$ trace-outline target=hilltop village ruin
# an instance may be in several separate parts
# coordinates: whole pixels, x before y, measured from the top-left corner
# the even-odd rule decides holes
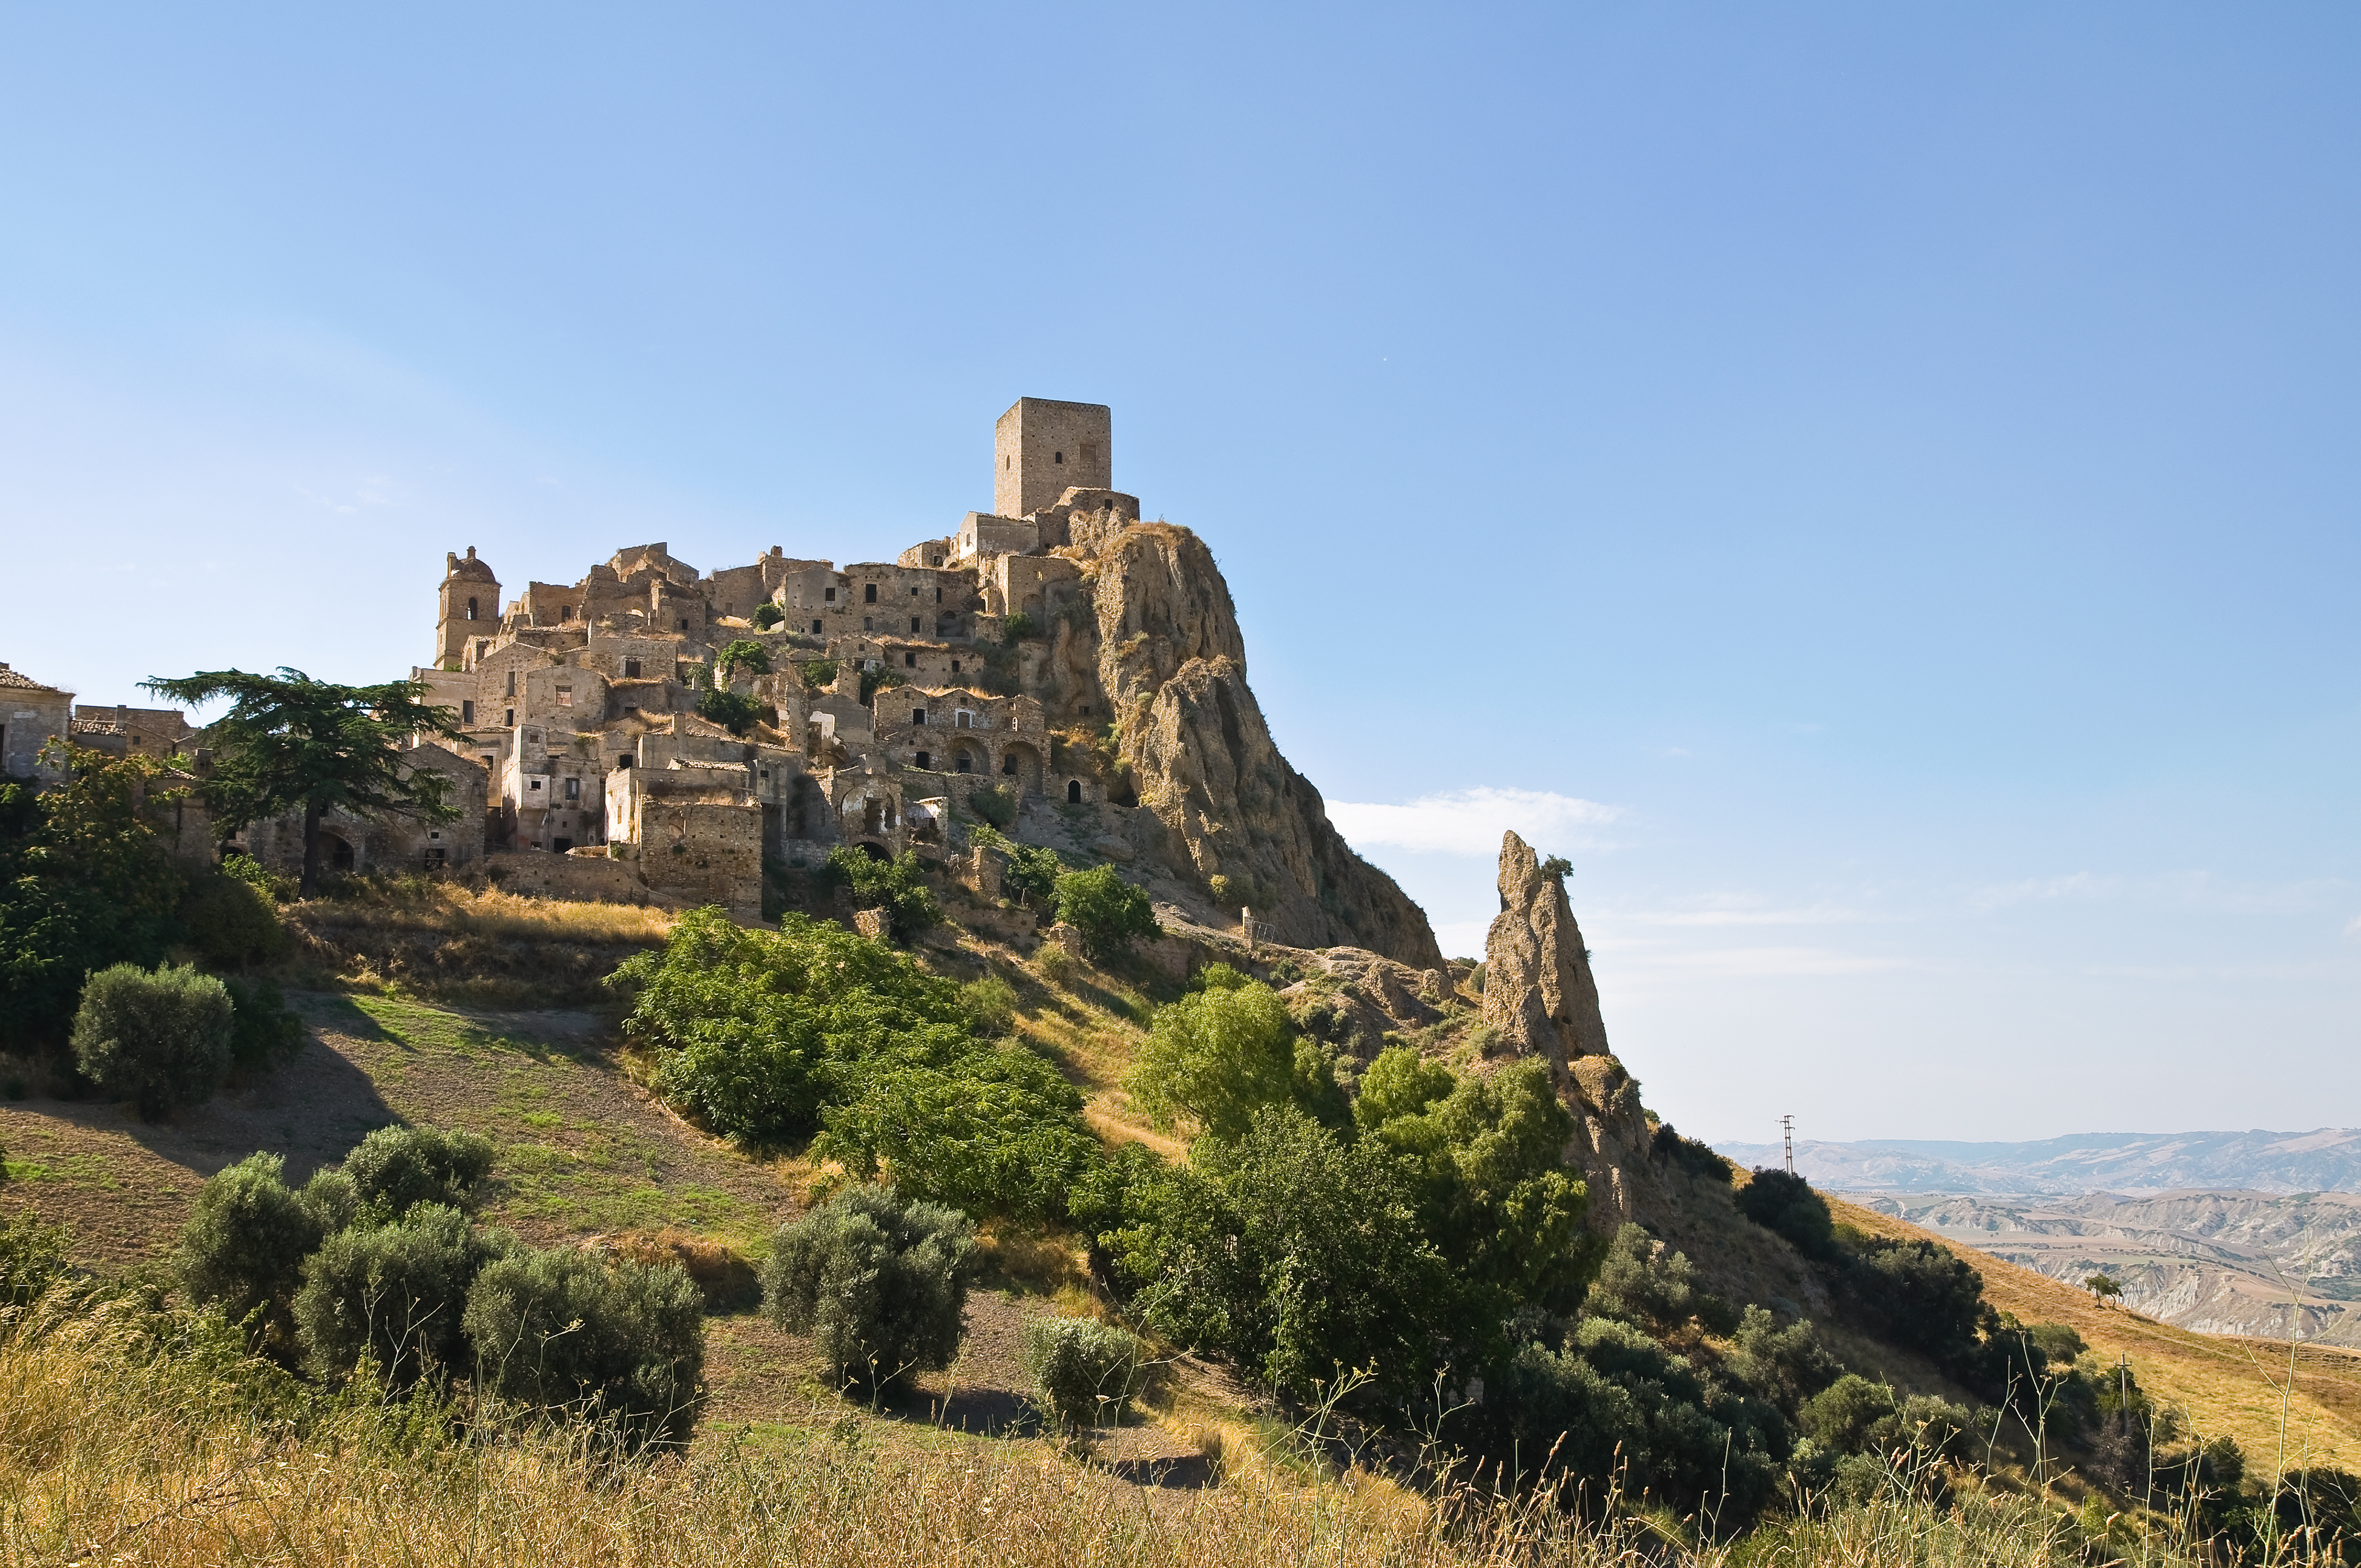
[[[658,542],[622,548],[570,584],[533,580],[511,592],[474,547],[448,554],[436,594],[432,661],[412,671],[460,737],[419,735],[407,763],[445,774],[456,822],[330,815],[323,848],[332,869],[489,872],[513,888],[555,896],[723,905],[742,921],[762,917],[765,869],[815,866],[840,844],[884,856],[964,857],[972,796],[987,788],[1015,838],[1116,863],[1195,918],[1233,925],[1245,905],[1274,939],[1308,946],[1350,943],[1428,969],[1441,960],[1423,914],[1335,835],[1316,791],[1277,753],[1245,678],[1245,654],[1225,583],[1195,533],[1141,517],[1137,498],[1114,488],[1110,408],[1026,397],[996,421],[992,507],[885,561],[838,565],[771,547],[749,565],[700,571]],[[47,737],[203,759],[203,737],[172,710],[82,709],[63,691],[0,668],[0,769],[37,775]],[[301,827],[291,819],[250,825],[234,847],[281,869],[301,864]],[[958,873],[989,882],[982,856]]]

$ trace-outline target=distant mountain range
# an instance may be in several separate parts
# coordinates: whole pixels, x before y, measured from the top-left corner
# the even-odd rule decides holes
[[[2309,1132],[2235,1131],[2169,1134],[2082,1134],[2024,1143],[1893,1140],[1796,1143],[1796,1169],[1814,1184],[1836,1191],[2017,1195],[2070,1195],[2103,1191],[2141,1196],[2184,1190],[2227,1190],[2281,1194],[2331,1191],[2361,1192],[2361,1129],[2323,1128]],[[1778,1165],[1782,1152],[1778,1144],[1721,1144],[1719,1151],[1746,1166]]]

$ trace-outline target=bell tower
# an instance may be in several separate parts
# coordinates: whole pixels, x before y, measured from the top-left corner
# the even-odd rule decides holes
[[[500,585],[489,565],[478,558],[475,547],[468,546],[465,557],[446,553],[446,575],[438,590],[435,665],[450,671],[465,667],[471,642],[496,635],[500,615]]]

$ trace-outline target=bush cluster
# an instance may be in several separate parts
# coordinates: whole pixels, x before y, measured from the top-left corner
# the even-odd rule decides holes
[[[1049,1317],[1031,1320],[1026,1326],[1021,1359],[1042,1409],[1063,1428],[1078,1429],[1116,1426],[1145,1381],[1146,1364],[1142,1342],[1126,1330],[1093,1319]]]
[[[225,982],[194,969],[165,966],[151,972],[128,963],[111,966],[89,977],[77,1009],[71,1042],[80,1070],[108,1094],[135,1101],[142,1116],[154,1121],[175,1106],[203,1102],[215,1092],[231,1067],[235,1007]]]
[[[626,1446],[686,1439],[703,1360],[702,1294],[682,1267],[570,1251],[532,1252],[507,1234],[476,1225],[469,1216],[491,1165],[491,1146],[475,1135],[390,1126],[372,1132],[340,1167],[320,1171],[298,1191],[286,1187],[280,1156],[257,1153],[206,1181],[175,1253],[174,1272],[190,1296],[245,1328],[254,1347],[333,1384],[364,1374],[398,1391],[465,1376],[478,1392],[544,1412],[595,1419]]]
[[[1049,1062],[1016,1043],[997,1045],[978,1036],[977,1014],[958,986],[923,973],[908,957],[827,923],[787,914],[775,932],[741,928],[716,909],[684,916],[662,949],[629,960],[611,981],[632,1000],[625,1030],[656,1052],[656,1087],[715,1131],[759,1147],[780,1147],[819,1135],[814,1153],[842,1160],[857,1178],[888,1173],[904,1196],[951,1203],[970,1213],[1045,1218],[1062,1212],[1065,1190],[1096,1149],[1080,1117],[1081,1097]]]
[[[1137,940],[1155,936],[1159,930],[1148,894],[1124,880],[1112,865],[1060,874],[1054,884],[1058,918],[1080,931],[1085,951],[1094,960],[1103,960],[1127,950]]]
[[[895,938],[906,943],[942,919],[940,910],[915,852],[906,850],[899,860],[884,861],[853,846],[840,846],[830,851],[822,875],[829,885],[848,887],[862,906],[886,908]]]
[[[857,1184],[778,1230],[763,1275],[766,1313],[785,1332],[808,1335],[839,1385],[879,1390],[900,1384],[917,1373],[947,1366],[957,1352],[967,1293],[977,1265],[974,1226],[962,1212],[939,1204],[911,1201],[888,1188]]]

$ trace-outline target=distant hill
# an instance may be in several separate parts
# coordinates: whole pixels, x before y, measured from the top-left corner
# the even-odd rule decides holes
[[[2139,1196],[2194,1189],[2279,1193],[2361,1190],[2361,1129],[2325,1128],[2300,1133],[2256,1130],[2165,1134],[2081,1134],[2023,1143],[1901,1140],[1797,1143],[1796,1169],[1816,1186],[1839,1191],[2016,1195],[2073,1195],[2101,1190]],[[1777,1144],[1722,1144],[1720,1152],[1749,1166],[1777,1164],[1782,1155]]]

